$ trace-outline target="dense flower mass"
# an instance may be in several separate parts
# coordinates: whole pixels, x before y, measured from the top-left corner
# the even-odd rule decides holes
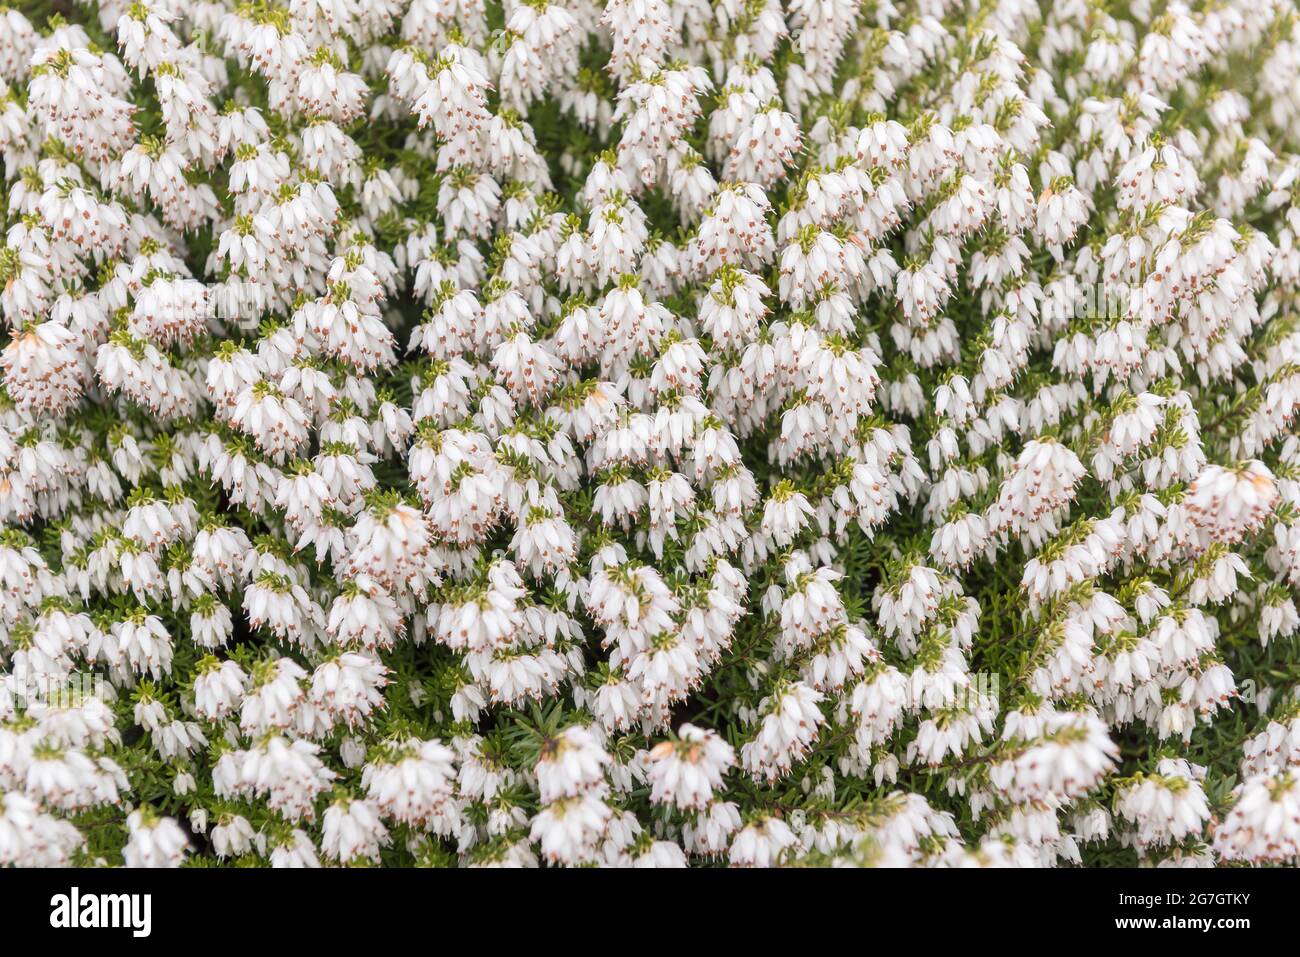
[[[1292,0],[227,0],[25,1],[0,11],[0,521],[0,865],[356,864],[497,866],[1255,864],[1300,862],[1300,312],[1300,14]]]

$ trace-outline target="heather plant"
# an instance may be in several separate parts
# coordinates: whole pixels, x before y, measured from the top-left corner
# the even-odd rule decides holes
[[[494,866],[1271,864],[1300,862],[1300,436],[1300,10],[1289,0],[561,0],[100,0],[26,0],[0,10],[0,522],[0,865]]]

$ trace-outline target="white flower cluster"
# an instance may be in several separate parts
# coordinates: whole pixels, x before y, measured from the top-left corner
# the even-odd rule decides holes
[[[503,0],[100,0],[45,19],[0,7],[0,816],[0,865],[219,863],[676,866],[1300,863],[1300,321],[1300,16],[1291,0]]]

